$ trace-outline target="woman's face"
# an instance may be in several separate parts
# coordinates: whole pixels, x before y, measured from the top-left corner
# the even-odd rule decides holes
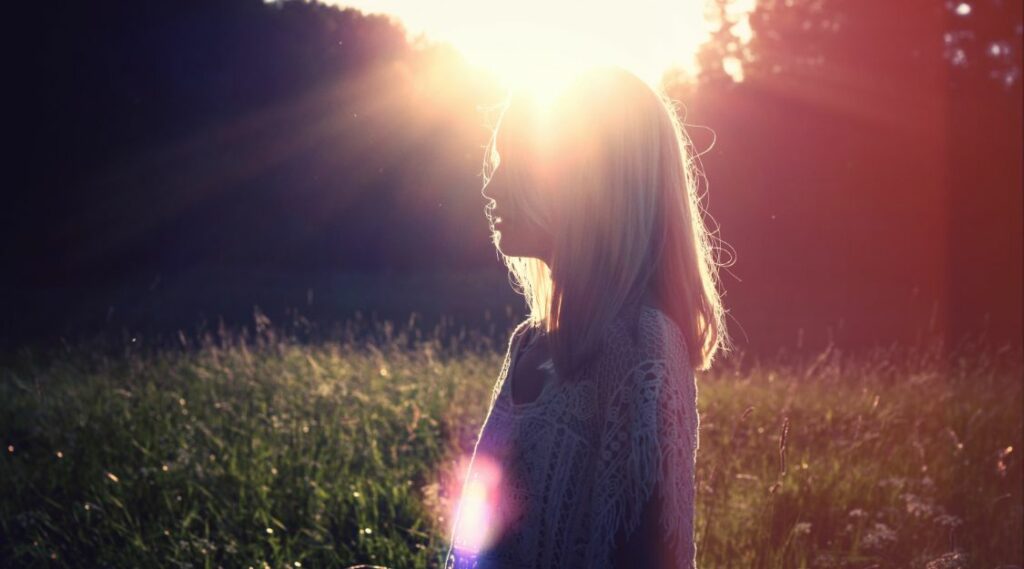
[[[491,201],[485,208],[491,221],[496,245],[505,256],[540,258],[550,266],[552,239],[550,231],[535,221],[525,210],[527,206],[542,209],[549,206],[544,200],[546,192],[541,182],[536,163],[519,144],[513,144],[499,131],[495,144],[500,160],[482,194]]]

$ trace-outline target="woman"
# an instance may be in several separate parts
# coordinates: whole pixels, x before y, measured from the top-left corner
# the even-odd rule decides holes
[[[547,109],[518,94],[508,99],[487,150],[485,195],[494,241],[528,303],[530,316],[514,330],[460,498],[447,568],[628,567],[695,568],[694,525],[694,470],[699,428],[694,370],[708,370],[718,349],[729,349],[710,238],[701,220],[695,173],[680,123],[670,102],[629,72],[616,68],[594,68],[578,76]]]

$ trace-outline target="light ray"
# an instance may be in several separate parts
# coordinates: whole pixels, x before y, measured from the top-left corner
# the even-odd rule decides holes
[[[652,85],[657,85],[665,72],[674,69],[694,77],[697,70],[696,51],[711,36],[705,16],[705,1],[638,0],[628,3],[556,2],[533,0],[512,3],[490,0],[455,0],[442,3],[427,3],[409,0],[351,0],[336,3],[366,12],[385,14],[397,18],[415,39],[450,43],[464,54],[469,62],[495,73],[507,86],[532,90],[540,101],[548,101],[572,72],[591,65],[617,65],[628,69]],[[749,12],[745,4],[739,7]]]

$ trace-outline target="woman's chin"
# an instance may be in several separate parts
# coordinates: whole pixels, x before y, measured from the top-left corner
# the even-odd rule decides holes
[[[513,239],[509,239],[505,232],[498,230],[496,244],[499,250],[503,255],[511,257],[521,256],[521,252]]]
[[[540,258],[542,247],[535,242],[529,233],[523,234],[498,227],[495,231],[494,243],[499,252],[506,257],[521,257]]]

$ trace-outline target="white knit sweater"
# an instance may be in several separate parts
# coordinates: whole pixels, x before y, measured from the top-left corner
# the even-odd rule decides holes
[[[548,382],[534,402],[514,404],[508,375],[522,339],[530,331],[526,320],[515,329],[476,445],[463,491],[445,567],[451,569],[582,567],[599,569],[610,567],[616,533],[623,530],[628,535],[639,524],[642,509],[658,483],[661,501],[660,538],[673,552],[676,568],[695,569],[694,526],[694,466],[699,442],[696,383],[681,330],[659,309],[641,305],[634,314],[635,336],[630,331],[630,318],[619,317],[606,330],[603,347],[589,377],[577,382]]]

